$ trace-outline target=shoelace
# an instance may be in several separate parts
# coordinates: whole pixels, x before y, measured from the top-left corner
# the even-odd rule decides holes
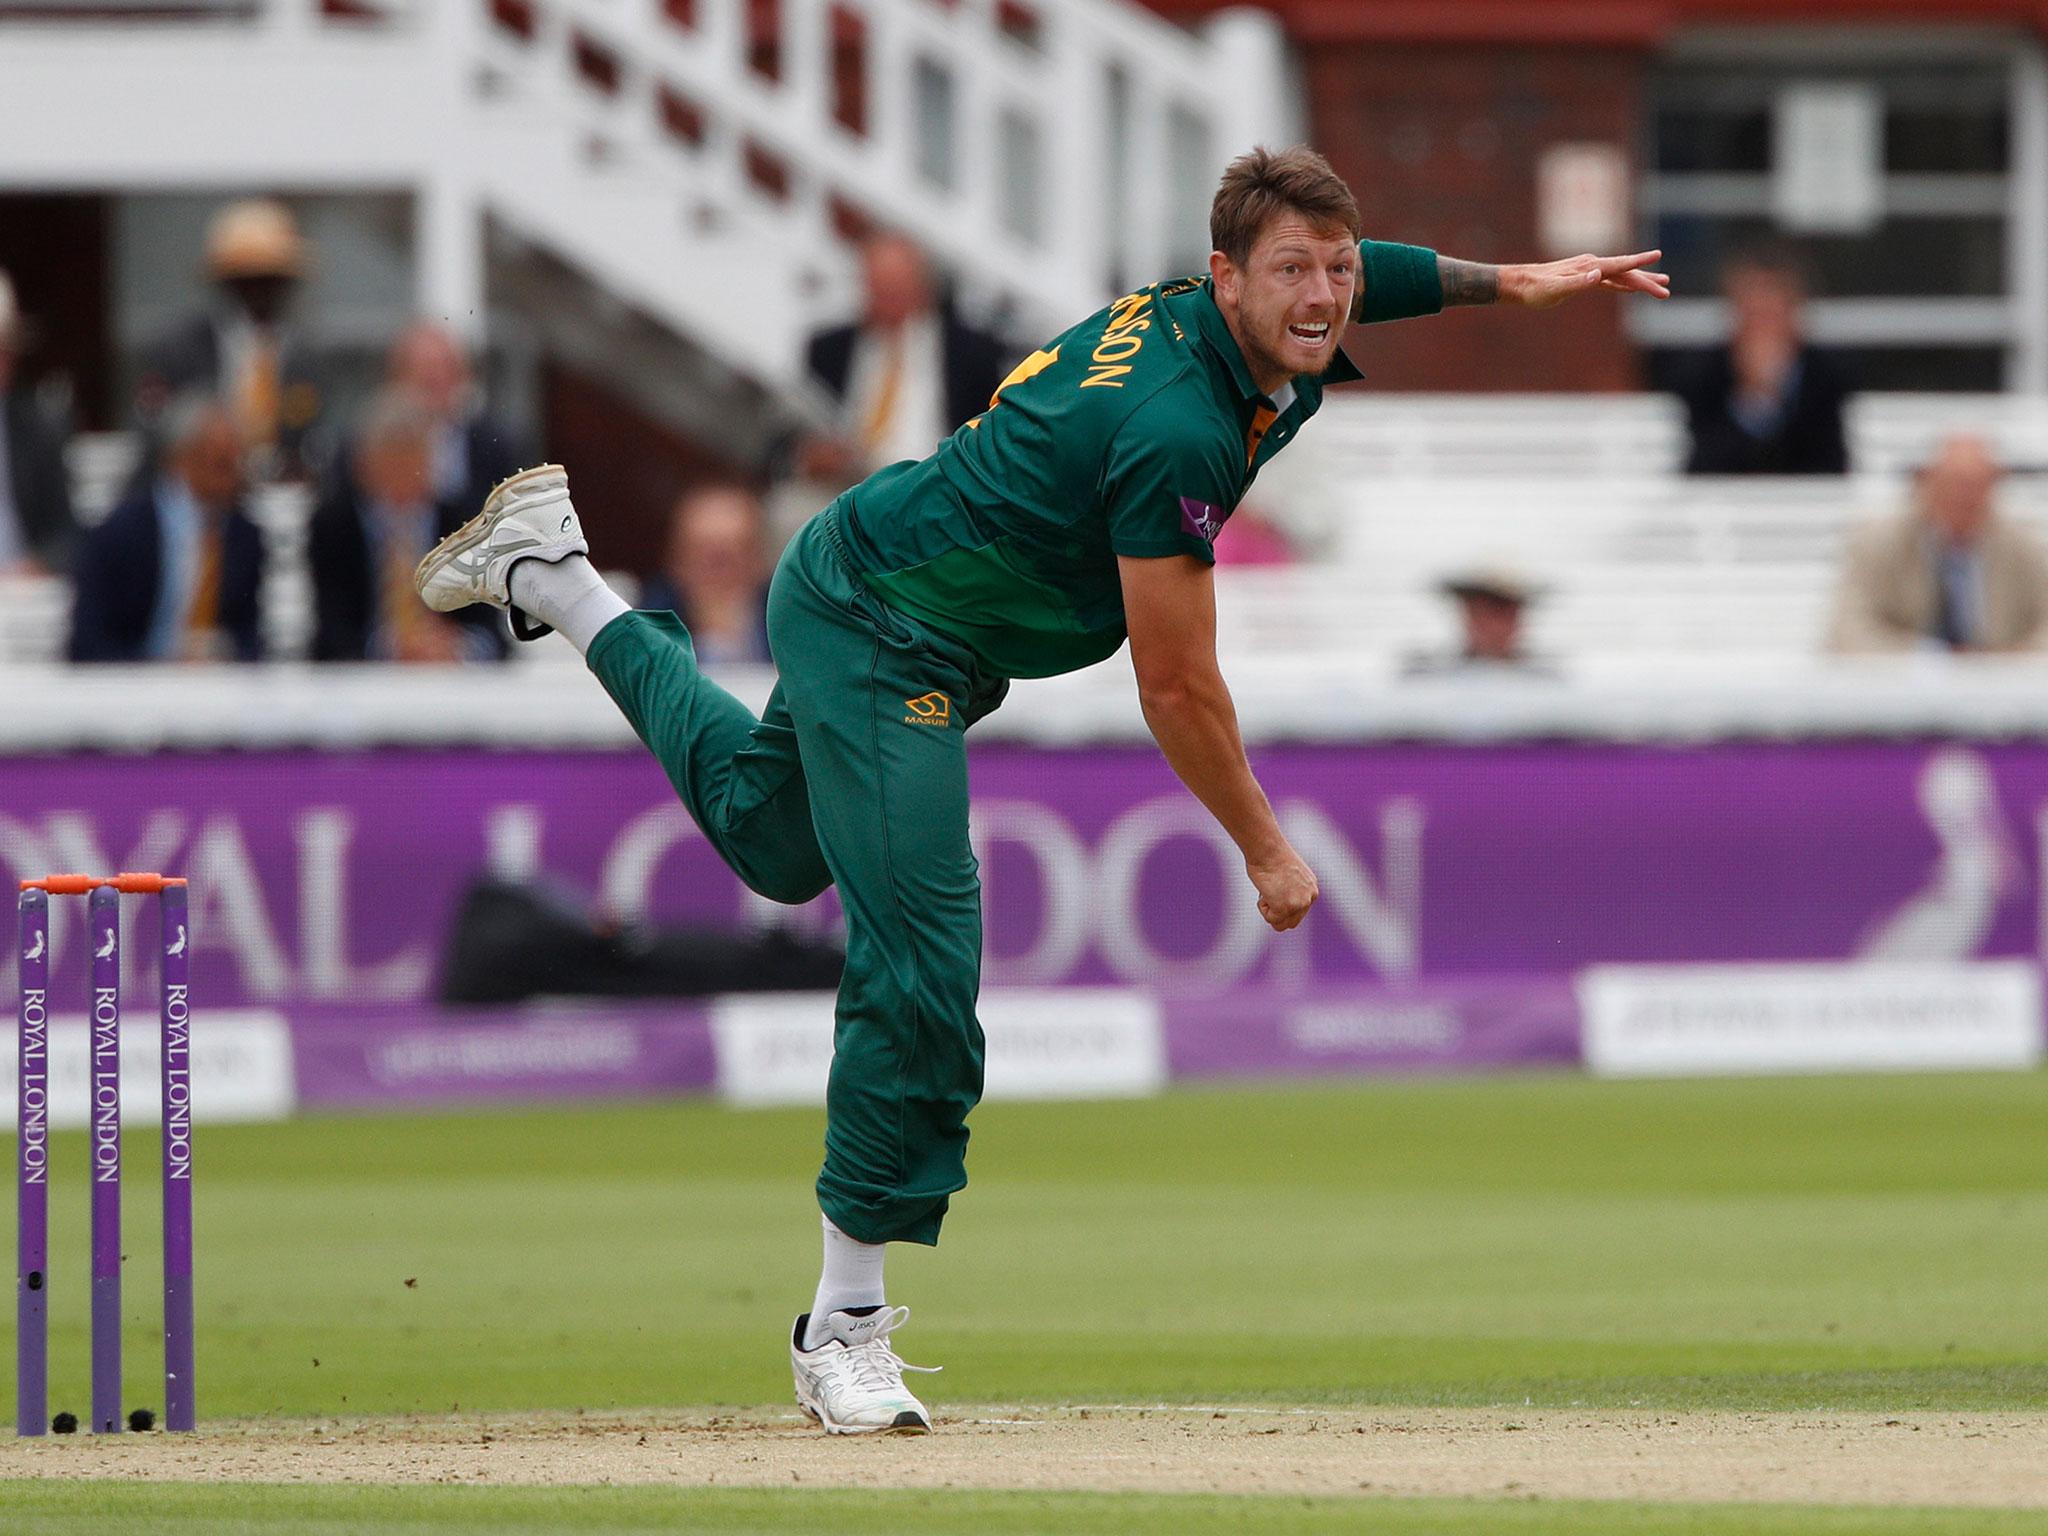
[[[857,1385],[873,1389],[901,1389],[903,1371],[938,1374],[944,1368],[912,1365],[901,1359],[888,1344],[889,1335],[909,1317],[908,1307],[897,1307],[887,1314],[872,1336],[862,1344],[847,1347],[842,1356],[846,1369]]]

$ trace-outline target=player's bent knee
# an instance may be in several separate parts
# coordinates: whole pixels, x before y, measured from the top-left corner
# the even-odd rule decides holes
[[[805,904],[822,894],[832,884],[829,872],[762,872],[744,869],[741,874],[748,888],[769,901],[792,906]]]

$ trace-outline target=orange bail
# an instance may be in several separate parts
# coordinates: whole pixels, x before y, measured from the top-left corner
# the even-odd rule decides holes
[[[19,882],[21,890],[40,889],[50,894],[85,894],[107,882],[97,877],[76,873],[51,875],[38,879],[24,879]]]
[[[124,872],[103,883],[111,884],[120,892],[130,894],[158,894],[167,887],[185,885],[184,879],[155,873]]]
[[[36,879],[21,879],[18,884],[20,890],[38,889],[54,895],[87,894],[98,887],[109,886],[124,894],[159,894],[167,888],[184,887],[187,883],[185,878],[150,872],[124,872],[112,877],[98,877],[77,873],[51,875]]]

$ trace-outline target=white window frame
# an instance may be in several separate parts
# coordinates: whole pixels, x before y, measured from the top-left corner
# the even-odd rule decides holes
[[[1836,346],[2001,346],[2005,386],[2015,392],[2048,393],[2048,59],[2038,36],[2013,30],[1975,27],[1891,29],[1789,27],[1739,32],[1705,28],[1685,36],[1670,50],[1672,62],[1740,67],[1810,59],[1838,66],[1847,60],[1881,66],[1930,61],[2000,63],[2008,70],[2009,156],[2005,174],[1889,174],[1883,179],[1886,215],[2002,216],[2005,228],[2007,292],[2001,297],[1899,297],[1817,298],[1808,308],[1809,332],[1818,343]],[[1770,176],[1660,172],[1647,163],[1638,179],[1638,211],[1644,229],[1653,231],[1660,213],[1770,216]],[[1626,306],[1626,322],[1632,339],[1645,348],[1708,346],[1727,335],[1726,304],[1716,295],[1678,296],[1661,305]]]

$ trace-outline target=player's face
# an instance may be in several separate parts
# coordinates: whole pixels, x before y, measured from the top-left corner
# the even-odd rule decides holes
[[[1235,278],[1237,338],[1256,380],[1269,391],[1292,375],[1319,375],[1331,367],[1348,320],[1357,278],[1358,252],[1354,238],[1342,228],[1333,229],[1284,213],[1263,231],[1243,268],[1228,268]]]

